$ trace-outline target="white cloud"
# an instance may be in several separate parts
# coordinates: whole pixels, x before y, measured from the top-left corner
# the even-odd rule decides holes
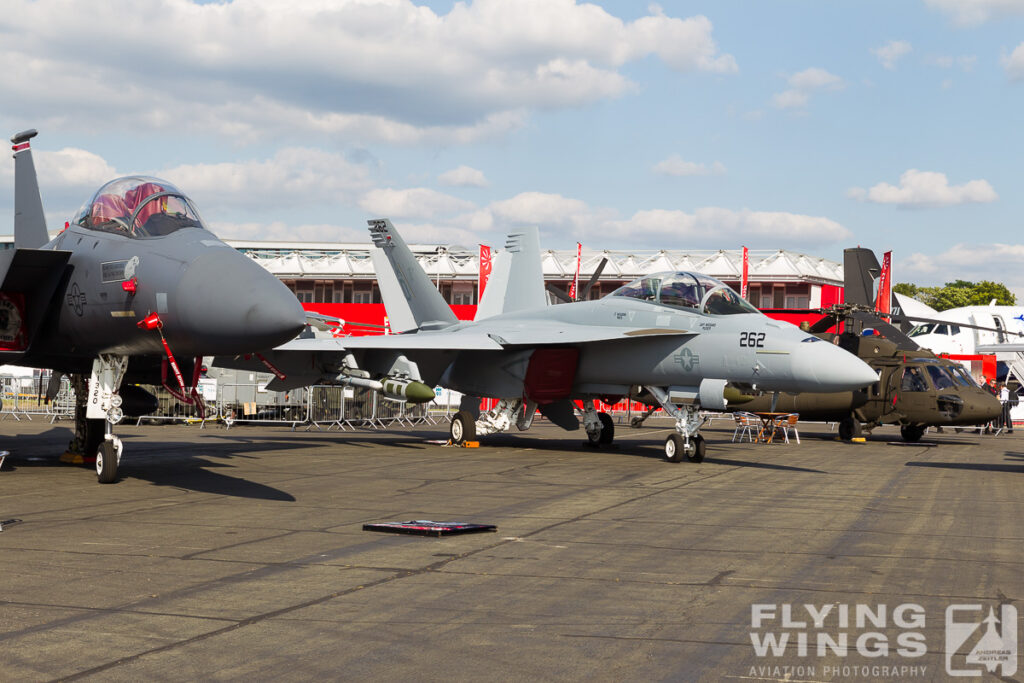
[[[974,26],[1000,16],[1004,16],[1024,14],[1024,0],[925,0],[926,4],[949,15],[955,24],[962,26]]]
[[[39,127],[76,126],[89,130],[126,126],[211,132],[248,142],[269,134],[332,133],[401,142],[439,141],[458,142],[503,133],[523,123],[526,111],[580,106],[620,96],[637,88],[620,70],[625,64],[653,56],[676,71],[736,72],[735,58],[718,50],[707,17],[671,18],[658,8],[633,21],[623,21],[596,5],[567,0],[480,0],[456,3],[446,15],[407,0],[285,1],[196,3],[186,0],[112,0],[86,9],[72,0],[9,0],[0,19],[0,87],[5,93],[5,116],[31,118]],[[40,121],[39,111],[56,112]]]
[[[183,165],[153,172],[154,174],[175,184],[202,207],[232,206],[250,209],[265,206],[275,207],[350,201],[370,188],[369,169],[365,166],[349,162],[341,155],[314,149],[298,148],[285,148],[278,151],[272,158],[250,161]]]
[[[799,244],[822,244],[840,242],[852,238],[852,234],[840,224],[828,218],[783,212],[752,211],[748,209],[736,210],[718,207],[704,207],[689,213],[677,210],[641,210],[627,220],[616,222],[616,226],[634,236],[672,248],[672,243],[700,244],[721,246],[730,243],[753,243],[769,247]]]
[[[482,171],[463,165],[462,165],[438,175],[438,181],[441,185],[459,187],[487,187],[489,183]]]
[[[927,286],[962,279],[970,281],[988,280],[1005,284],[1015,295],[1019,304],[1024,302],[1024,273],[1019,266],[1024,259],[1024,244],[986,243],[958,243],[940,254],[913,253],[895,265],[901,281],[909,281]]]
[[[353,228],[327,224],[305,224],[293,225],[282,222],[261,223],[257,222],[238,223],[211,221],[210,228],[220,239],[231,240],[279,241],[294,242],[322,242],[365,243],[367,239],[365,230],[357,230]]]
[[[369,191],[358,203],[361,208],[379,217],[430,218],[442,214],[470,211],[476,206],[472,203],[428,188],[415,188],[403,189],[382,188]]]
[[[834,91],[842,90],[845,86],[844,80],[838,76],[818,67],[812,67],[788,76],[787,82],[790,87],[788,90],[775,94],[772,101],[774,106],[781,109],[801,109],[807,106],[810,95],[817,92]]]
[[[942,68],[949,69],[955,66],[965,72],[972,72],[976,65],[978,60],[977,55],[961,55],[956,57],[947,55],[930,55],[923,60],[926,65]]]
[[[654,165],[653,171],[660,174],[679,177],[684,176],[717,175],[724,174],[727,170],[721,162],[717,161],[710,165],[683,160],[678,154],[674,154]]]
[[[998,196],[990,184],[984,179],[972,180],[962,185],[951,186],[945,173],[920,171],[916,169],[910,169],[901,174],[898,186],[882,182],[866,190],[862,188],[851,188],[847,194],[850,198],[884,204],[896,204],[902,207],[937,207],[973,203],[988,203],[996,200]]]
[[[1010,55],[1002,57],[1002,63],[1008,77],[1013,81],[1024,80],[1024,43],[1020,43],[1013,51]]]
[[[901,58],[912,51],[912,46],[908,41],[891,41],[885,45],[880,47],[870,49],[870,52],[876,56],[884,68],[890,70],[894,70],[897,62]]]

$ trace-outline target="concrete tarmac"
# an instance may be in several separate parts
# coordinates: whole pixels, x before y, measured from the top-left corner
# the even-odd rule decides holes
[[[839,444],[825,425],[800,424],[800,445],[733,443],[731,422],[707,428],[708,456],[703,464],[665,462],[661,453],[669,422],[653,421],[640,430],[618,425],[614,447],[597,450],[581,445],[582,435],[540,424],[529,432],[485,437],[480,449],[447,448],[427,441],[447,437],[445,425],[380,432],[294,432],[278,427],[121,426],[125,449],[119,483],[99,486],[92,471],[55,460],[70,438],[69,425],[7,420],[0,422],[0,448],[13,451],[0,476],[0,680],[324,680],[433,681],[948,680],[951,672],[985,670],[969,656],[990,630],[1011,632],[1024,592],[1024,443],[1021,436],[944,432],[904,445],[895,429],[881,429],[864,444]],[[366,522],[416,520],[496,523],[498,532],[439,538],[395,535],[361,530]],[[990,607],[1003,624],[983,623]],[[1022,676],[997,667],[1005,681]]]

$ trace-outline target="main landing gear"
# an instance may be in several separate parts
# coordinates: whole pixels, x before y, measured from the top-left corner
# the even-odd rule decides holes
[[[664,450],[666,458],[671,462],[681,462],[684,457],[691,462],[697,463],[702,462],[705,456],[706,447],[705,439],[698,433],[705,420],[699,416],[699,404],[685,404],[677,407],[670,399],[667,391],[659,387],[647,386],[646,388],[658,402],[660,406],[665,412],[676,420],[676,432],[669,435],[665,441]]]
[[[479,419],[474,419],[473,414],[466,410],[460,410],[452,419],[450,426],[450,436],[452,443],[460,445],[467,441],[474,441],[476,437],[506,431],[515,423],[520,430],[526,430],[531,426],[534,412],[536,407],[534,403],[527,402],[528,410],[524,414],[522,408],[524,403],[522,399],[516,400],[502,399],[492,410],[480,414]]]
[[[76,397],[75,416],[75,435],[62,459],[68,462],[88,464],[94,460],[98,483],[106,484],[117,481],[119,463],[123,448],[121,441],[113,432],[113,426],[122,420],[121,398],[117,393],[127,368],[128,356],[102,355],[94,361],[92,373],[88,381],[84,376],[76,375],[71,378]]]
[[[462,409],[453,416],[450,425],[450,438],[452,443],[460,445],[467,441],[473,441],[479,436],[508,431],[515,425],[521,432],[530,429],[537,407],[533,401],[518,399],[501,399],[493,409],[482,414],[474,420],[473,413]],[[584,401],[583,425],[588,437],[589,444],[596,447],[609,445],[613,442],[615,429],[613,419],[606,413],[597,411],[592,400]]]

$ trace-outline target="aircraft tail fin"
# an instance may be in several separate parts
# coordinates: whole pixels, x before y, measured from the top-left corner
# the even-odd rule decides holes
[[[15,210],[14,227],[15,247],[36,249],[43,246],[49,241],[39,189],[38,181],[29,141],[37,135],[37,131],[33,129],[16,134],[12,139],[15,163]]]
[[[420,265],[400,235],[388,219],[368,220],[371,237],[376,248],[371,254],[377,275],[378,283],[392,329],[398,333],[427,326],[443,325],[458,323],[457,318]]]
[[[548,304],[544,282],[539,240],[539,231],[535,226],[508,235],[504,251],[495,256],[493,270],[478,308],[476,319],[480,320],[503,313],[542,308]]]
[[[872,307],[876,304],[874,293],[874,282],[882,270],[873,251],[869,249],[857,247],[844,250],[844,302]]]

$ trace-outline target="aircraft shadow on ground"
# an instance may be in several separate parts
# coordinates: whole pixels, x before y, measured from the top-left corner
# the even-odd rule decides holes
[[[924,462],[912,461],[905,463],[905,466],[958,470],[965,470],[1014,473],[1020,474],[1024,472],[1024,453],[1008,452],[1004,455],[1009,459],[1015,460],[1021,464],[1005,463],[965,463],[943,462]]]
[[[212,434],[201,442],[139,442],[139,435],[124,435],[125,449],[119,473],[119,480],[135,479],[159,486],[174,487],[197,492],[263,500],[294,501],[294,497],[287,492],[239,477],[233,477],[220,470],[234,467],[228,462],[235,458],[254,458],[261,452],[290,450],[307,448],[316,441],[308,439],[299,441],[283,440],[278,436],[263,438]],[[67,465],[58,460],[69,439],[69,429],[55,428],[38,435],[28,436],[12,449],[4,464],[4,470],[15,470],[22,467],[67,467],[71,473],[78,469],[87,477],[92,477],[91,467]]]

